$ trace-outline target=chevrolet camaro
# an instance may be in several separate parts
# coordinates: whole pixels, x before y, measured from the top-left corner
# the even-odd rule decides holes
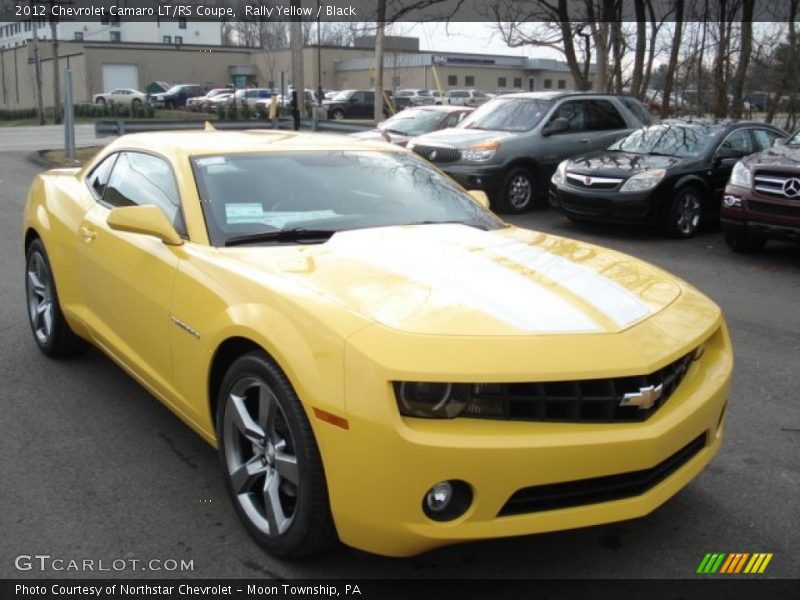
[[[405,149],[343,136],[262,131],[242,132],[200,131],[135,134],[118,138],[80,169],[55,169],[34,178],[24,213],[26,304],[35,343],[49,357],[65,356],[93,343],[216,448],[231,501],[248,532],[267,550],[282,557],[319,553],[335,540],[382,555],[408,556],[447,544],[573,528],[644,516],[664,503],[698,474],[719,449],[732,366],[731,344],[720,309],[691,285],[634,258],[592,245],[507,225],[490,212],[482,192],[466,192],[431,165]]]

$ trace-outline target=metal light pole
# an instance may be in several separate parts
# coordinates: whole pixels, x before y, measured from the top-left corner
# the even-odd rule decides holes
[[[73,161],[75,157],[75,137],[74,124],[72,75],[71,70],[66,69],[64,75],[64,96],[63,100],[64,108],[63,112],[64,120],[65,150],[66,158]]]
[[[322,72],[321,65],[321,35],[319,13],[320,15],[320,0],[317,0],[317,46],[318,44],[317,53],[317,77],[318,81],[317,92],[317,106],[322,106],[322,96],[323,98],[321,76]]]

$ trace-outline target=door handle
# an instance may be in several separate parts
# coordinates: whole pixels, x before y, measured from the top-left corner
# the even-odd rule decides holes
[[[579,140],[580,142],[581,143],[585,143],[583,144],[590,142],[590,138],[584,138]]]
[[[94,240],[96,236],[96,232],[92,228],[85,225],[80,226],[80,233],[86,243],[90,242]]]

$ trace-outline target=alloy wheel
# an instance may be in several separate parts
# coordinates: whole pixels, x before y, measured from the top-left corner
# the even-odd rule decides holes
[[[532,191],[532,187],[530,179],[527,175],[520,173],[512,178],[509,184],[508,191],[508,197],[509,203],[515,210],[521,210],[527,207],[530,202]]]
[[[691,236],[698,228],[701,216],[701,204],[699,199],[694,192],[687,192],[680,198],[677,210],[677,228],[680,233],[686,236]]]
[[[240,379],[233,385],[227,399],[228,405],[224,413],[223,438],[227,471],[236,499],[246,516],[257,529],[269,537],[277,537],[285,533],[293,523],[300,489],[297,457],[295,451],[295,443],[285,415],[275,394],[266,382],[259,378],[248,376]]]
[[[34,251],[29,257],[26,276],[26,288],[29,317],[35,334],[40,344],[48,344],[53,332],[53,288],[50,270],[42,254]]]

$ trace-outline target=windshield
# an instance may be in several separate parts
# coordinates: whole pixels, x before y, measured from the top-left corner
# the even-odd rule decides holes
[[[222,247],[231,239],[254,234],[294,229],[336,231],[420,223],[457,222],[486,230],[504,227],[503,223],[472,200],[467,194],[421,159],[411,154],[396,152],[312,151],[300,152],[244,154],[199,157],[191,159],[211,243]],[[275,243],[274,239],[253,242]]]
[[[501,98],[491,100],[477,109],[456,127],[502,131],[528,131],[538,124],[553,104],[553,100],[547,99],[521,98]]]
[[[410,136],[415,136],[430,132],[434,130],[442,118],[442,113],[438,111],[428,110],[412,110],[408,109],[398,113],[394,116],[380,124],[379,128],[393,133],[397,133]]]
[[[180,92],[183,87],[182,85],[176,85],[168,89],[165,93],[168,94],[175,94],[179,92]]]
[[[348,100],[350,96],[354,93],[354,90],[346,90],[337,93],[333,96],[332,100],[337,101],[344,101]]]
[[[662,124],[639,129],[610,146],[610,150],[620,151],[641,154],[654,154],[672,156],[684,158],[700,156],[722,133],[724,128],[718,125],[688,124]]]
[[[797,147],[800,146],[800,131],[798,131],[798,132],[791,136],[786,143],[787,146]]]

